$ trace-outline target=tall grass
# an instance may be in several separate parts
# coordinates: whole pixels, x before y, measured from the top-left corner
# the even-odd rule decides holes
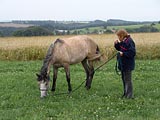
[[[1,37],[0,40],[0,60],[37,60],[43,59],[47,51],[49,45],[57,38],[62,38],[71,37],[69,36],[49,36],[45,37]],[[134,33],[136,34],[131,34],[131,35],[134,40],[136,44],[137,52],[136,58],[139,59],[160,59],[160,33]],[[99,46],[101,51],[104,55],[104,59],[106,59],[111,56],[116,52],[113,46],[113,42],[117,39],[116,35],[112,34],[106,34],[102,35],[89,35]]]
[[[27,48],[22,48],[12,49],[14,50],[10,49],[5,50],[7,49],[0,49],[0,59],[3,60],[39,60],[43,59],[46,53],[47,47],[25,47]]]

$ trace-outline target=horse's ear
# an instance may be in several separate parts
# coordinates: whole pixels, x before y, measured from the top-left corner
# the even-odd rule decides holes
[[[38,74],[35,75],[39,78],[37,78],[38,82],[41,76]]]
[[[40,77],[40,75],[36,73],[36,76],[39,77]]]

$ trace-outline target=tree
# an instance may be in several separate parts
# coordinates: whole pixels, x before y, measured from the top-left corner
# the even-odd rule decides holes
[[[136,28],[136,32],[156,32],[160,31],[156,28],[152,26],[146,25],[145,25],[141,27],[137,29]]]
[[[13,36],[43,36],[52,35],[54,34],[50,31],[44,28],[37,26],[32,26],[34,27],[30,27],[24,30],[20,30],[13,32]]]
[[[109,29],[107,29],[103,32],[106,33],[114,33]]]
[[[85,27],[86,33],[87,34],[91,33],[89,32],[89,28],[87,27],[86,29]]]
[[[70,35],[70,30],[67,30],[67,35]]]
[[[151,23],[151,26],[154,26],[155,24],[156,23]]]
[[[0,37],[3,37],[3,34],[0,30]]]
[[[107,30],[107,25],[104,25],[103,28]]]
[[[98,30],[96,29],[94,29],[92,33],[93,34],[98,34]]]

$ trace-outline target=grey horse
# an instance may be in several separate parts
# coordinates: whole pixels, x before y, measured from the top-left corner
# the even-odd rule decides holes
[[[86,74],[86,83],[85,85],[86,89],[90,89],[91,87],[92,80],[94,75],[94,70],[93,61],[97,61],[100,60],[101,54],[98,46],[92,39],[87,36],[76,36],[74,37],[67,38],[61,39],[56,39],[50,46],[47,53],[43,63],[43,65],[41,69],[40,74],[37,74],[37,79],[39,83],[41,93],[41,97],[45,97],[47,95],[47,91],[49,86],[49,80],[50,66],[53,65],[53,82],[52,89],[51,89],[54,93],[56,86],[56,82],[58,70],[58,68],[63,67],[64,67],[65,73],[66,73],[66,77],[68,84],[68,91],[71,92],[72,90],[72,88],[70,82],[70,65],[79,63],[81,62],[85,70]]]

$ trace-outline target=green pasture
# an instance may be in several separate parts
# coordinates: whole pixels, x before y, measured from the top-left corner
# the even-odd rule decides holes
[[[118,30],[116,29],[132,29],[139,28],[145,25],[150,26],[150,24],[140,24],[136,25],[128,25],[114,26],[107,26],[108,31],[109,30],[114,29]],[[96,30],[99,31],[103,31],[107,29],[102,26],[100,27],[92,27],[80,29],[76,29],[79,31],[80,31],[81,34],[84,34],[90,32],[91,33]],[[154,23],[156,24],[152,26],[156,28],[159,30],[160,30],[160,24],[156,23]],[[75,32],[73,31],[75,30],[71,30],[71,33]]]
[[[39,92],[35,74],[40,70],[43,61],[0,61],[0,120],[160,120],[160,78],[159,80],[160,73],[160,60],[136,60],[136,68],[133,74],[133,79],[134,91],[135,99],[121,99],[122,91],[122,83],[120,77],[116,74],[114,69],[115,63],[115,58],[106,65],[95,73],[94,79],[93,80],[92,87],[88,92],[84,87],[84,85],[70,95],[64,95],[54,96],[49,90],[49,96],[44,99],[40,99],[40,94]],[[78,64],[71,66],[71,81],[73,89],[79,86],[85,79],[85,74],[82,65]],[[56,93],[67,92],[67,84],[64,71],[65,70],[61,69],[59,71],[57,83]],[[52,76],[52,70],[51,72],[51,78]]]
[[[112,29],[132,29],[139,28],[145,25],[150,26],[150,24],[140,24],[138,25],[132,25],[118,26],[110,26],[107,28]],[[160,24],[156,23],[154,24],[156,25],[152,25],[155,27],[160,30]]]

